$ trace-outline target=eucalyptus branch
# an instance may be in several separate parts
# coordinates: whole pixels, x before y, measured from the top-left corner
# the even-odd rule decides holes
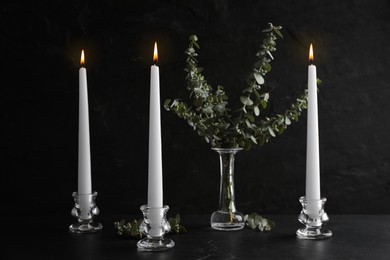
[[[274,58],[272,53],[276,51],[276,42],[278,38],[282,38],[281,26],[275,26],[269,23],[267,28],[264,30],[265,36],[256,55],[258,59],[255,63],[248,79],[248,83],[245,89],[243,89],[240,101],[241,106],[237,109],[232,111],[228,106],[229,98],[222,86],[217,86],[216,91],[209,84],[202,73],[203,67],[198,67],[197,52],[200,48],[197,35],[191,35],[189,38],[189,45],[185,53],[187,57],[184,71],[186,72],[187,88],[190,93],[189,98],[190,103],[177,99],[173,100],[167,99],[164,104],[166,110],[171,111],[179,117],[187,121],[190,126],[213,147],[217,147],[234,148],[241,147],[248,150],[258,145],[262,145],[266,143],[277,134],[282,134],[292,121],[297,121],[303,109],[307,108],[307,90],[283,113],[275,115],[271,117],[266,117],[264,111],[267,107],[270,96],[269,92],[264,91],[265,77],[271,70],[271,63]]]
[[[266,218],[265,218],[260,215],[256,213],[252,213],[248,215],[243,216],[245,217],[244,218],[246,225],[247,226],[252,229],[257,229],[263,232],[271,231],[275,226],[275,222]]]
[[[134,238],[140,239],[140,238],[144,237],[144,234],[140,232],[139,228],[142,222],[142,219],[137,220],[135,219],[128,221],[127,221],[123,219],[122,220],[114,222],[114,226],[118,235],[125,237]],[[169,218],[168,221],[171,227],[171,233],[178,234],[186,233],[187,231],[185,227],[180,224],[180,215],[178,214],[173,218]]]
[[[254,113],[251,113],[256,117],[260,115],[260,108],[266,109],[269,98],[269,93],[261,93],[260,91],[262,86],[265,82],[264,76],[271,70],[270,62],[274,59],[272,53],[276,51],[276,44],[277,36],[283,37],[280,31],[282,26],[274,26],[269,22],[269,27],[262,31],[266,33],[266,38],[264,39],[260,49],[256,55],[259,59],[254,65],[253,71],[250,75],[248,80],[249,82],[248,87],[242,91],[244,95],[240,97],[240,100],[243,105],[241,109],[244,113],[244,114],[248,114],[247,109]],[[251,97],[254,99],[252,101]],[[241,112],[240,116],[243,114]]]

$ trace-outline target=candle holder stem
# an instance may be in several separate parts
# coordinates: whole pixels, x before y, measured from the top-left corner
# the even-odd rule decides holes
[[[73,192],[72,196],[74,197],[75,205],[71,211],[71,215],[77,218],[78,222],[70,225],[69,230],[74,233],[92,233],[100,231],[102,228],[102,224],[93,221],[95,216],[99,215],[99,210],[95,202],[97,194],[97,192],[90,194],[78,194],[77,192]]]
[[[328,238],[332,236],[332,231],[321,227],[329,221],[329,218],[327,214],[324,210],[324,205],[326,201],[324,197],[318,200],[314,199],[307,199],[303,195],[299,200],[302,205],[302,210],[298,218],[299,221],[307,227],[296,230],[296,234],[299,239],[304,239],[315,240],[324,239]]]
[[[164,251],[173,248],[175,245],[174,241],[168,238],[164,238],[164,234],[168,233],[172,229],[169,223],[166,219],[166,214],[170,206],[165,205],[164,207],[148,207],[148,205],[144,205],[140,207],[144,218],[141,224],[139,230],[147,237],[138,241],[137,246],[139,251],[149,251],[147,252]]]

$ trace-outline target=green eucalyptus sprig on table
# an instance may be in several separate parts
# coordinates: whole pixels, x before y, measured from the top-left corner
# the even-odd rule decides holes
[[[144,234],[139,231],[139,228],[142,222],[142,219],[126,221],[127,220],[123,219],[119,221],[113,223],[118,235],[123,237],[140,239],[144,237]],[[259,230],[263,232],[270,231],[275,227],[275,223],[271,220],[267,219],[256,213],[252,213],[244,216],[245,226],[246,226],[252,229]],[[180,224],[180,215],[178,214],[173,218],[169,218],[168,221],[171,227],[170,233],[179,234],[187,233],[186,228]]]
[[[124,219],[121,220],[113,223],[118,235],[125,237],[141,238],[144,236],[139,230],[139,228],[142,222],[142,219],[136,220],[137,219],[130,220],[132,221],[127,221]]]
[[[180,118],[185,119],[202,138],[213,147],[226,148],[236,148],[240,147],[249,150],[258,145],[262,145],[278,134],[282,134],[285,129],[290,125],[292,121],[297,121],[303,109],[307,109],[307,90],[283,113],[268,117],[264,111],[267,107],[270,97],[270,93],[263,88],[265,81],[264,77],[271,69],[271,62],[274,58],[272,53],[276,51],[276,42],[278,37],[282,39],[281,26],[275,26],[269,23],[267,28],[264,30],[265,36],[260,48],[256,55],[258,59],[255,63],[252,71],[249,77],[248,84],[240,96],[240,102],[241,106],[238,109],[232,110],[228,107],[229,98],[223,87],[218,85],[215,91],[202,74],[203,68],[199,67],[197,58],[198,54],[196,50],[200,48],[197,35],[191,35],[189,39],[189,45],[185,53],[187,55],[185,68],[187,84],[187,88],[190,93],[189,98],[192,104],[187,104],[186,102],[179,99],[172,100],[168,99],[164,102],[165,109],[174,113]]]
[[[121,220],[113,223],[118,235],[125,237],[128,237],[135,238],[139,239],[144,237],[144,234],[139,231],[139,228],[143,220],[141,219],[137,219],[139,220],[134,219],[129,221],[128,222],[124,219]],[[168,218],[168,221],[171,227],[171,229],[170,233],[179,234],[186,233],[187,231],[185,227],[180,224],[180,215],[178,214],[173,218]]]
[[[178,215],[177,213],[175,218],[168,218],[168,221],[171,227],[171,232],[177,234],[187,233],[187,232],[186,228],[182,225],[180,223],[181,219],[179,213]]]
[[[263,232],[271,231],[275,226],[275,222],[269,219],[265,218],[260,215],[256,213],[252,213],[248,215],[244,215],[245,225],[252,229],[257,229]]]

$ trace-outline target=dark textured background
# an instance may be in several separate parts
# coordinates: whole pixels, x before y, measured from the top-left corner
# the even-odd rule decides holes
[[[77,189],[78,80],[79,58],[81,48],[86,50],[89,92],[93,189],[99,192],[98,204],[103,214],[140,214],[139,207],[147,201],[147,170],[149,79],[153,42],[157,39],[159,47],[162,101],[168,98],[187,98],[184,77],[184,54],[190,34],[198,34],[201,46],[199,59],[210,84],[225,86],[234,104],[255,59],[255,54],[263,37],[261,31],[269,21],[283,26],[284,39],[280,40],[271,72],[265,81],[272,90],[271,101],[272,112],[281,112],[303,91],[307,78],[307,55],[309,43],[314,42],[318,76],[323,80],[319,96],[320,145],[322,194],[328,198],[326,209],[329,214],[362,213],[390,213],[390,158],[389,149],[390,73],[390,4],[389,0],[371,1],[287,1],[221,1],[151,1],[68,1],[32,1],[28,4],[17,1],[3,1],[1,5],[1,37],[0,42],[2,121],[3,132],[1,149],[5,160],[1,168],[2,214],[69,214],[73,204],[71,193]],[[298,198],[304,194],[305,174],[306,112],[300,121],[266,145],[247,152],[240,152],[236,159],[236,200],[238,209],[245,213],[255,211],[263,214],[300,213]],[[219,173],[218,156],[186,123],[162,109],[163,162],[164,166],[164,202],[170,206],[172,213],[210,213],[218,208]]]

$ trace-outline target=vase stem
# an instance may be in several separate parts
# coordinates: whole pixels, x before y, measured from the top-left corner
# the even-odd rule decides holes
[[[220,194],[219,209],[223,211],[229,212],[229,217],[232,223],[232,212],[236,212],[235,207],[234,184],[234,160],[235,155],[232,153],[220,153],[220,175],[221,173],[220,180]]]
[[[236,210],[235,202],[234,183],[234,166],[235,154],[242,149],[240,148],[233,148],[229,149],[217,148],[212,148],[219,153],[220,163],[220,188],[219,207],[218,211],[214,212],[211,218],[211,225],[214,229],[223,230],[236,230],[244,228],[244,219],[242,214]]]

